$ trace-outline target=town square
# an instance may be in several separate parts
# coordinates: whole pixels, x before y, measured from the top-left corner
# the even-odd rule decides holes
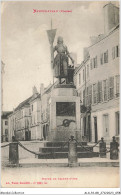
[[[11,188],[22,188],[26,187],[45,188],[53,187],[70,188],[120,188],[120,176],[119,172],[120,162],[120,89],[120,78],[119,63],[120,59],[119,26],[119,2],[100,1],[50,2],[26,2],[2,2],[2,26],[1,30],[2,44],[1,75],[2,79],[2,101],[1,124],[1,183],[2,187]],[[10,23],[6,22],[10,19]]]

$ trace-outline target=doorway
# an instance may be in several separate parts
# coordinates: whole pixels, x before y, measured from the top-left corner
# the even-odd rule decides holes
[[[94,125],[95,137],[95,143],[97,143],[98,139],[97,126],[97,117],[94,117]]]
[[[43,137],[45,141],[46,139],[46,128],[44,124],[43,129]]]
[[[90,125],[91,121],[91,118],[89,114],[88,119],[88,132],[89,142],[91,142],[91,123]]]
[[[49,129],[49,125],[47,123],[46,125],[46,135],[48,136]]]
[[[109,138],[109,118],[108,114],[104,114],[106,115],[103,115],[103,119],[104,133],[104,137],[107,141]]]
[[[26,141],[30,141],[31,139],[31,131],[25,131],[25,139]]]
[[[120,132],[120,113],[118,112],[115,113],[116,121],[116,136],[119,136]]]
[[[85,138],[87,134],[86,131],[86,117],[84,117],[83,119],[83,123],[84,133]]]

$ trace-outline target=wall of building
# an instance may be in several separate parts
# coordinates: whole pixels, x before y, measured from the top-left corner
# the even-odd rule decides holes
[[[113,59],[112,54],[113,48],[117,46],[119,46],[119,29],[117,29],[108,36],[106,37],[101,41],[90,47],[89,48],[90,58],[90,62],[91,64],[91,60],[97,56],[97,68],[93,68],[90,71],[90,79],[91,83],[98,82],[99,80],[103,80],[109,78],[107,77],[112,76],[119,75],[119,57],[115,57],[115,59]],[[101,54],[105,55],[104,54],[107,50],[108,52],[108,63],[103,63],[102,66],[100,60]],[[91,67],[89,68],[91,69]]]
[[[9,133],[8,129],[9,131],[8,127],[8,123],[9,123],[8,119],[2,119],[1,124],[2,122],[1,127],[2,125],[2,131],[1,135],[2,137],[1,138],[3,142],[8,141],[9,137]]]
[[[43,139],[42,138],[41,123],[41,103],[40,98],[36,98],[30,102],[31,116],[30,124],[31,136],[31,140]]]
[[[100,139],[103,135],[107,140],[113,138],[110,136],[116,135],[115,113],[120,111],[119,110],[119,27],[117,27],[111,31],[103,36],[101,36],[100,41],[98,38],[97,40],[94,44],[89,47],[88,48],[89,58],[85,59],[84,60],[79,67],[78,67],[75,72],[74,79],[77,89],[78,95],[78,97],[79,95],[83,106],[84,104],[86,109],[80,116],[82,133],[83,137],[87,131],[88,123],[87,119],[90,114],[91,117],[91,125],[90,129],[91,135],[91,141],[95,141],[94,119],[97,115],[97,119],[98,139]],[[102,121],[102,118],[105,113],[107,113],[109,117],[109,121],[110,125],[108,124],[110,132],[109,136],[107,138],[105,135],[103,131],[102,130],[102,126],[104,125],[104,121]],[[91,105],[91,109],[90,113],[86,111],[89,105]],[[106,79],[106,94],[105,92],[104,83]],[[89,86],[91,90],[91,94],[89,97]],[[105,101],[105,93],[107,97]],[[86,119],[85,124],[84,123],[84,119]]]
[[[30,107],[29,105],[24,107],[23,107],[18,110],[14,113],[14,119],[15,117],[14,121],[15,127],[14,126],[15,134],[16,138],[20,140],[29,140],[28,135],[26,135],[29,133],[30,129]],[[26,134],[25,132],[29,132]]]
[[[113,136],[117,136],[116,129],[116,112],[119,112],[119,107],[113,107],[103,110],[101,110],[91,113],[91,117],[92,131],[92,141],[95,142],[95,134],[94,121],[94,117],[97,117],[97,124],[98,140],[102,139],[101,138],[101,137],[105,137],[103,138],[108,142],[110,142],[111,141]],[[108,127],[108,129],[109,127],[108,132],[106,137],[106,133],[105,131],[103,117],[104,115],[108,115],[108,121],[109,119]]]

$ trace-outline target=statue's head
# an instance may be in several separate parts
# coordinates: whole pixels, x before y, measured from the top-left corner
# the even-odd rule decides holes
[[[57,40],[58,45],[59,43],[63,43],[63,37],[59,36]]]

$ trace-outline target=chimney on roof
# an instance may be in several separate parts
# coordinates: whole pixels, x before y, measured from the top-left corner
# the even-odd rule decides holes
[[[33,90],[33,95],[37,94],[38,92],[36,87],[34,85]]]
[[[110,30],[115,27],[119,24],[119,8],[115,6],[115,5],[110,2],[111,3],[106,4],[103,8],[104,12],[104,32],[105,34],[109,33]]]
[[[98,42],[98,37],[96,36],[91,36],[90,39],[91,45],[92,45]]]
[[[86,47],[84,48],[83,49],[83,59],[85,59],[89,56],[89,52],[87,47]]]
[[[41,83],[40,88],[40,94],[43,95],[44,91],[44,85],[45,84]]]

